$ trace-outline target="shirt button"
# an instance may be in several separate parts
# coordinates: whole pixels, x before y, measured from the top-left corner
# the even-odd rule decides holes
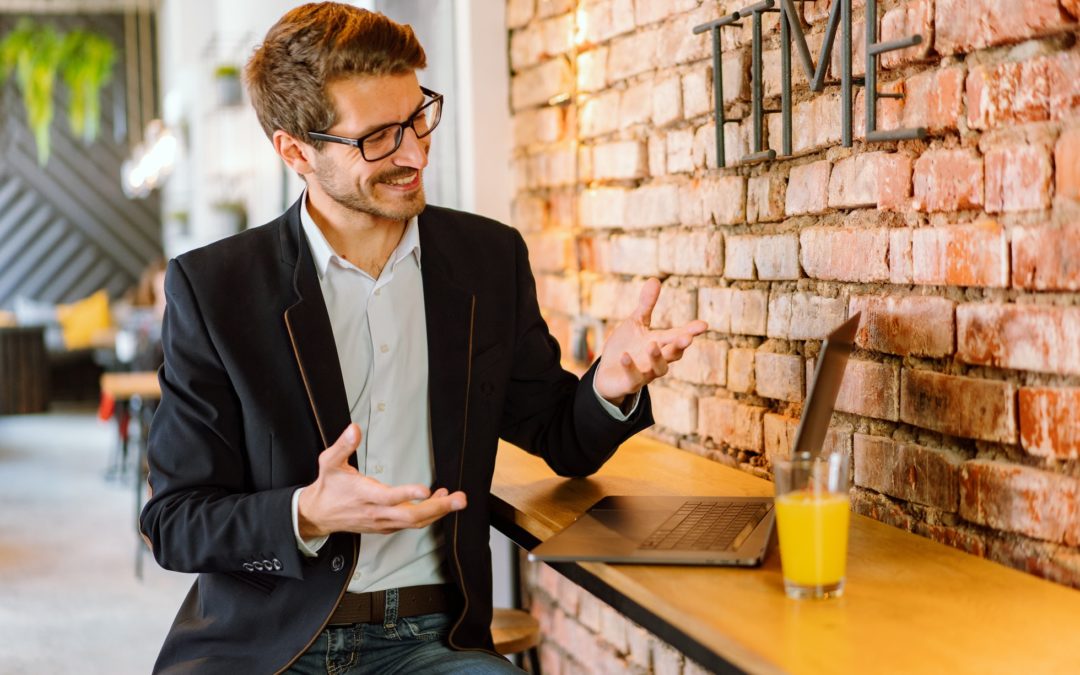
[[[376,465],[374,471],[376,474],[380,474],[383,472],[384,468],[382,465]]]
[[[377,404],[377,409],[380,413],[381,412],[385,411],[386,407],[385,403],[381,402]]]
[[[377,289],[373,292],[375,296],[379,296],[381,293],[381,289]]]
[[[383,353],[387,353],[389,350],[389,346],[386,344],[384,344],[380,346],[380,351]]]

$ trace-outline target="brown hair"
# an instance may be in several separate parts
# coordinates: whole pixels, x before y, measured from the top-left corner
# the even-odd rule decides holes
[[[271,29],[246,65],[245,74],[250,96],[259,121],[269,138],[279,129],[318,148],[323,144],[308,137],[308,132],[329,129],[336,121],[336,112],[325,87],[336,79],[354,76],[377,76],[402,74],[426,67],[426,55],[410,26],[396,23],[382,14],[335,2],[322,2],[302,5],[289,11]]]

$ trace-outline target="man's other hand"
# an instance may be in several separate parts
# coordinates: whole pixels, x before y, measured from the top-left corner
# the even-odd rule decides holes
[[[349,425],[335,443],[319,455],[319,473],[317,479],[300,493],[298,504],[298,522],[300,536],[305,539],[327,535],[334,532],[372,533],[387,534],[405,529],[426,527],[448,513],[464,509],[467,503],[464,492],[449,493],[444,487],[431,493],[428,487],[420,485],[389,486],[362,474],[348,463],[349,457],[356,452],[361,436],[360,428],[355,423]]]
[[[625,398],[636,393],[653,380],[667,373],[669,364],[680,359],[695,337],[706,331],[707,325],[704,321],[696,320],[679,327],[663,330],[650,330],[651,316],[659,296],[661,286],[658,279],[648,279],[642,289],[638,306],[632,315],[618,324],[604,345],[603,354],[594,376],[596,389],[601,396],[617,406],[621,406]]]

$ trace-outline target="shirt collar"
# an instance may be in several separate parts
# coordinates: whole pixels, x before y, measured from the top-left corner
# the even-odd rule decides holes
[[[312,218],[308,209],[307,190],[303,193],[300,213],[302,226],[308,241],[320,279],[325,278],[328,266],[333,259],[343,260],[334,250]],[[407,223],[401,239],[390,257],[389,264],[392,268],[411,253],[414,257],[419,268],[421,260],[421,254],[418,223],[418,217],[414,216]]]

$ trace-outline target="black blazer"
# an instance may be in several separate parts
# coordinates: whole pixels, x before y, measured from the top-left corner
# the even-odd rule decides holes
[[[312,256],[301,230],[298,202],[275,221],[173,259],[166,278],[167,306],[163,330],[164,363],[159,375],[163,395],[149,433],[149,483],[152,491],[139,522],[159,564],[170,570],[199,573],[162,647],[154,672],[273,672],[285,669],[320,633],[349,583],[363,537],[347,533],[334,533],[316,558],[306,558],[296,549],[291,518],[291,494],[317,477],[317,455],[334,441],[351,421],[336,349]],[[481,217],[430,206],[418,217],[429,354],[430,403],[436,487],[465,490],[469,507],[442,519],[448,576],[461,591],[460,615],[448,636],[453,648],[491,650],[491,576],[488,499],[499,437],[541,456],[561,476],[584,476],[597,470],[623,440],[652,423],[647,391],[631,419],[620,424],[604,411],[592,392],[592,369],[581,381],[560,367],[559,348],[541,317],[524,242],[516,230]]]

